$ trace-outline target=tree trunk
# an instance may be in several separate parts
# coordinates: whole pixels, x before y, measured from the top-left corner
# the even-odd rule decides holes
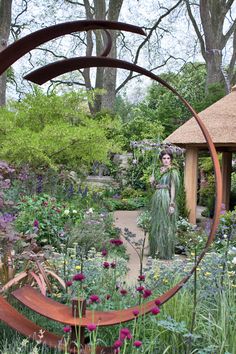
[[[4,50],[6,48],[9,37],[10,32],[11,18],[11,14],[12,0],[0,0],[0,51]],[[6,101],[6,84],[7,76],[5,71],[0,77],[0,106],[1,106],[5,105]]]

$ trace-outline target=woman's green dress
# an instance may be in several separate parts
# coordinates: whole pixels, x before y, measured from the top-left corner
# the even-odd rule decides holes
[[[171,190],[175,194],[174,198],[175,198],[179,184],[179,173],[176,167],[172,167],[163,172],[159,172],[159,176],[155,176],[155,180],[159,182],[154,182],[154,186],[156,189],[152,198],[151,213],[151,228],[149,236],[150,254],[153,257],[157,257],[161,259],[172,259],[174,254],[175,246],[176,221],[177,217],[177,210],[176,205],[172,214],[169,213],[169,209],[171,201]],[[173,195],[172,200],[173,202]]]

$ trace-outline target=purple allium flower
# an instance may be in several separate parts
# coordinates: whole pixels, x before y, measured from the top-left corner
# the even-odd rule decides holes
[[[116,340],[113,345],[114,348],[117,349],[121,347],[123,343],[121,340]]]
[[[112,245],[119,246],[123,244],[123,241],[119,239],[110,239],[110,242]]]
[[[93,332],[91,331],[95,331],[97,327],[96,324],[90,323],[92,324],[88,324],[87,327],[88,331]]]
[[[121,295],[124,296],[128,294],[126,293],[128,293],[126,289],[121,289],[120,292]]]
[[[33,226],[37,228],[39,228],[39,222],[36,218],[33,223]]]
[[[156,315],[160,313],[160,309],[158,307],[154,307],[151,309],[151,313],[154,315]]]
[[[116,262],[114,261],[110,264],[111,268],[115,269],[113,268],[116,268]]]
[[[103,257],[107,256],[108,252],[106,249],[103,249],[101,253]]]
[[[106,270],[107,269],[110,267],[110,263],[106,261],[104,263],[103,261],[103,266]]]
[[[145,286],[140,286],[136,288],[137,291],[141,293],[142,291],[143,293],[144,287]]]
[[[144,281],[145,279],[145,275],[139,275],[138,278],[139,281]]]
[[[126,339],[131,339],[132,337],[132,335],[129,329],[127,328],[122,328],[120,331],[120,340],[122,341]]]
[[[149,289],[144,289],[143,294],[143,298],[145,299],[151,296],[152,295],[152,291]]]
[[[67,287],[68,287],[72,286],[73,282],[71,280],[67,280],[69,281],[65,281],[67,282],[65,283]]]
[[[65,333],[69,333],[71,331],[71,327],[69,326],[65,326],[63,329],[63,330]]]
[[[86,278],[84,274],[82,273],[77,273],[79,274],[75,274],[73,277],[73,280],[77,281],[81,281],[81,282]]]
[[[138,309],[137,309],[133,310],[133,312],[134,316],[138,316],[140,312]]]
[[[160,306],[161,305],[161,301],[158,299],[156,299],[155,302],[156,306]]]
[[[93,294],[95,295],[92,295],[89,297],[90,303],[99,303],[101,301],[99,297],[100,296]]]
[[[142,342],[138,340],[134,341],[133,345],[137,348],[141,347],[142,346]]]

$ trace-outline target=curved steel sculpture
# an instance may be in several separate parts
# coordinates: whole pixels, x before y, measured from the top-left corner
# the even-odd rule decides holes
[[[162,305],[177,293],[189,279],[196,269],[207,251],[214,238],[219,220],[222,198],[222,180],[219,162],[217,156],[216,150],[211,138],[204,124],[199,116],[191,106],[174,88],[161,78],[149,71],[141,67],[122,60],[106,58],[111,46],[111,41],[108,34],[108,43],[102,55],[98,57],[81,57],[68,59],[55,62],[36,70],[25,76],[26,79],[38,84],[42,84],[55,77],[64,73],[74,70],[91,67],[110,67],[119,68],[136,72],[146,76],[158,82],[168,89],[179,98],[195,118],[206,140],[213,162],[216,181],[216,201],[213,222],[209,236],[205,246],[198,258],[196,263],[187,275],[181,281],[158,298]],[[23,38],[10,46],[0,53],[0,74],[19,58],[38,45],[58,36],[80,30],[101,29],[108,29],[127,30],[134,33],[144,34],[141,28],[117,22],[101,21],[77,21],[75,22],[61,24],[41,30]],[[140,309],[140,316],[150,312],[157,299],[142,304],[141,308],[138,306],[118,311],[106,312],[93,312],[93,322],[101,326],[108,326],[132,320],[136,317],[133,314],[134,309]],[[61,305],[57,303],[50,303],[49,307],[51,312],[55,311],[55,315],[53,319],[64,323],[71,324],[71,315],[65,312],[60,312]],[[28,306],[45,316],[47,315],[42,307],[36,306],[24,292],[20,289],[15,292],[15,296]],[[91,312],[87,311],[85,317],[73,321],[75,326],[84,327],[91,322]]]

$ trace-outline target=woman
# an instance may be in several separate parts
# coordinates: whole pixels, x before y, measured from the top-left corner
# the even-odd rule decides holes
[[[150,250],[150,254],[153,258],[157,255],[159,259],[172,259],[174,254],[177,211],[175,200],[176,194],[179,184],[179,173],[176,167],[172,166],[173,155],[169,150],[165,150],[160,153],[159,157],[162,163],[162,166],[156,174],[150,178],[151,185],[156,189],[152,199],[151,214],[151,228],[149,238]]]

